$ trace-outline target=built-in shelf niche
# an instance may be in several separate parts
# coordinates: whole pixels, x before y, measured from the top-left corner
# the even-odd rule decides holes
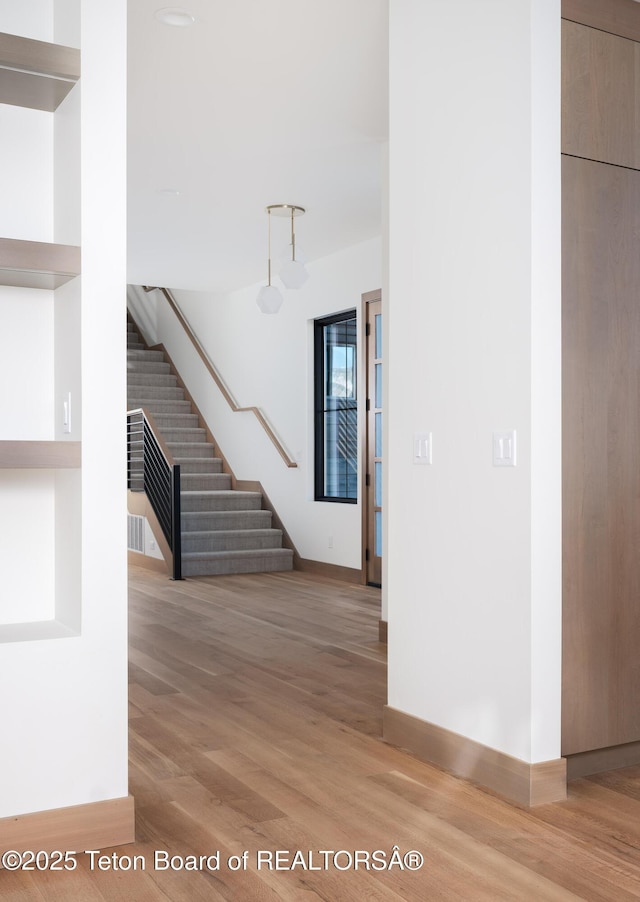
[[[0,285],[44,289],[55,289],[80,274],[81,251],[79,247],[75,246],[6,238],[0,238]]]
[[[0,31],[0,103],[53,112],[80,78],[80,50],[6,33]],[[54,290],[80,273],[80,249],[73,246],[0,237],[0,285]]]
[[[80,78],[80,50],[0,32],[0,103],[8,104],[51,112],[55,110]]]
[[[77,441],[0,440],[0,471],[24,471],[16,478],[29,485],[44,486],[44,506],[53,498],[54,509],[51,527],[55,562],[55,584],[49,587],[52,593],[51,603],[46,610],[41,605],[36,610],[25,600],[25,622],[0,622],[0,643],[65,638],[80,635],[82,589],[80,552],[82,479],[81,474],[81,443]],[[0,103],[26,108],[46,114],[54,113],[80,79],[80,50],[0,32]],[[75,246],[5,237],[0,239],[0,286],[41,289],[53,291],[79,275],[81,270],[81,249]],[[47,616],[50,607],[51,619],[32,621],[29,616],[40,613],[41,607]],[[41,478],[36,475],[37,470],[49,473]],[[76,106],[72,116],[80,115]],[[11,133],[2,137],[11,140]],[[8,474],[5,479],[15,478]]]

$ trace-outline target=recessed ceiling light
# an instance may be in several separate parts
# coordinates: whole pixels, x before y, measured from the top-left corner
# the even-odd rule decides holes
[[[181,27],[186,27],[195,24],[195,17],[185,10],[178,8],[164,8],[156,11],[154,16],[162,23],[170,26]]]
[[[157,193],[162,196],[171,197],[176,197],[181,195],[181,190],[174,188],[161,188],[163,189],[158,189]]]

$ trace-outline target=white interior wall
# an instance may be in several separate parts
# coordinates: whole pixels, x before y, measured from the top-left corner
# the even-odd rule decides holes
[[[56,441],[82,441],[82,397],[81,352],[82,280],[80,276],[61,286],[55,291],[53,336],[54,344],[53,422]],[[56,618],[77,633],[82,629],[82,471],[59,471],[56,475],[55,540],[55,574]],[[64,244],[82,245],[81,222],[81,108],[82,80],[67,96],[57,109],[54,116],[53,177],[54,201],[54,241]],[[54,11],[54,40],[64,46],[81,47],[81,0],[56,0]],[[69,426],[65,428],[65,413]]]
[[[144,554],[150,557],[162,560],[163,556],[155,536],[147,519],[144,517]]]
[[[51,336],[53,309],[53,292],[4,287],[0,288],[0,312],[3,322],[0,338],[0,358],[5,376],[0,382],[0,437],[6,439],[48,439],[52,437],[52,416],[53,394],[52,384],[53,350]],[[0,186],[0,235],[11,238],[44,241],[53,241],[53,114],[0,104]],[[0,7],[2,17],[7,5],[11,6],[8,22],[16,26],[16,33],[27,34],[30,20],[23,5],[2,3]],[[50,29],[37,28],[37,33],[50,39]],[[12,31],[1,17],[3,30]],[[22,17],[17,13],[16,6],[22,8]],[[45,24],[50,15],[43,16]]]
[[[376,238],[307,265],[311,277],[299,291],[284,291],[285,302],[276,316],[262,315],[255,302],[259,285],[224,296],[173,290],[183,312],[240,406],[259,406],[293,458],[298,462],[298,468],[288,468],[252,414],[231,412],[170,311],[159,301],[157,307],[157,340],[164,343],[238,479],[260,480],[302,557],[356,569],[361,568],[361,505],[314,502],[313,497],[313,371],[312,322],[316,318],[354,307],[360,315],[361,294],[381,287],[381,241]],[[364,381],[361,359],[360,380],[360,404],[364,402]]]
[[[80,361],[82,277],[72,280],[56,290],[54,310],[55,331],[54,340],[56,350],[54,386],[53,415],[56,440],[80,440],[82,435],[81,372]],[[54,241],[64,244],[81,245],[81,180],[79,176],[81,169],[81,101],[83,85],[81,80],[60,105],[54,115],[53,146],[54,174],[53,178],[54,200]],[[54,37],[56,41],[67,46],[80,47],[80,0],[65,0],[56,4],[54,22]],[[71,414],[71,432],[64,430],[64,404],[70,400]]]
[[[0,207],[0,234],[5,237],[38,241],[53,241],[53,114],[45,111],[27,109],[0,103],[0,133],[4,137],[0,144],[0,188],[2,199]]]
[[[81,47],[81,0],[54,0],[53,19],[53,40],[57,43],[76,48]]]
[[[0,495],[2,510],[0,521],[0,567],[3,573],[2,590],[0,594],[0,624],[8,624],[48,620],[54,617],[55,609],[54,583],[55,579],[54,547],[55,501],[54,475],[49,471],[2,470],[0,472]],[[29,574],[27,582],[24,574]]]
[[[124,326],[126,311],[126,50],[127,0],[113,0],[107,5],[81,0],[81,42],[83,61],[81,90],[82,264],[81,364],[82,370],[82,616],[83,668],[87,678],[83,706],[91,707],[93,698],[101,698],[100,711],[94,711],[84,739],[85,755],[81,772],[81,790],[88,801],[128,795],[127,697],[126,427],[126,340]]]
[[[141,286],[133,285],[127,285],[127,305],[133,316],[143,339],[149,347],[158,343],[157,310],[160,299],[159,293],[155,291],[145,292]]]
[[[54,10],[52,0],[27,0],[27,2],[16,2],[16,0],[0,0],[0,20],[2,24],[2,31],[38,40],[47,41],[53,41],[53,22]]]
[[[388,505],[389,705],[529,762],[559,757],[560,644],[559,241],[559,0],[499,0],[489,5],[467,0],[451,5],[429,0],[390,0],[390,283],[388,309]],[[492,467],[492,431],[517,429],[517,467]],[[429,430],[433,435],[433,466],[412,465],[412,436]]]
[[[55,162],[54,169],[54,238],[59,243],[76,245],[80,243],[80,182],[77,176],[80,163],[80,107],[82,88],[81,81],[57,108],[54,118],[54,141],[53,158]]]
[[[81,44],[83,53],[81,106],[82,124],[81,166],[82,192],[82,280],[74,280],[75,292],[82,285],[81,311],[69,316],[75,330],[81,328],[82,352],[71,338],[55,350],[56,355],[80,354],[83,400],[82,471],[56,472],[37,495],[42,507],[55,489],[55,510],[45,549],[24,561],[21,588],[26,604],[34,604],[26,574],[55,557],[56,615],[68,625],[69,638],[46,638],[51,632],[12,634],[23,641],[4,642],[0,659],[0,686],[21,688],[3,696],[3,768],[0,777],[0,817],[127,796],[126,570],[125,435],[124,417],[126,372],[123,328],[126,274],[126,0],[113,0],[107,7],[82,0]],[[0,4],[1,29],[43,38],[32,4]],[[55,0],[64,21],[81,12],[77,0]],[[60,333],[50,320],[48,341],[52,349]],[[24,9],[24,31],[16,23],[13,6]],[[37,490],[38,476],[26,475],[32,490]],[[46,11],[50,29],[53,7],[49,3]],[[63,191],[55,201],[64,204]],[[39,33],[28,30],[32,23]]]
[[[53,408],[53,292],[22,288],[0,287],[0,317],[2,324],[0,331],[0,366],[2,374],[0,381],[0,440],[47,440],[53,438],[52,412]]]

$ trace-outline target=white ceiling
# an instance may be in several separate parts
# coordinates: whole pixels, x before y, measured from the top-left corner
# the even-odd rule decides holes
[[[130,282],[221,292],[266,279],[267,204],[288,203],[307,207],[306,215],[296,220],[296,242],[308,260],[315,259],[380,233],[380,153],[388,128],[387,0],[184,0],[181,6],[197,19],[192,27],[168,27],[154,17],[164,0],[129,0],[129,171],[128,276]],[[287,220],[272,220],[273,256],[287,244]]]

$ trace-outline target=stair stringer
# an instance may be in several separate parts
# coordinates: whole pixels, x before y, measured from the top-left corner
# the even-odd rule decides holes
[[[173,554],[151,504],[146,494],[142,492],[135,492],[128,490],[127,495],[127,509],[130,514],[146,517],[163,558],[167,574],[173,574]],[[159,559],[133,551],[129,551],[129,560],[150,569],[155,569],[162,563]]]

